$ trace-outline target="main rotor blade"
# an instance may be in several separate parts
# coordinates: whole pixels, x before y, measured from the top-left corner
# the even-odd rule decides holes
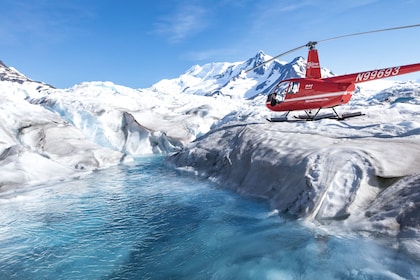
[[[311,41],[306,44],[287,51],[276,56],[260,64],[255,66],[252,68],[245,71],[245,73],[249,72],[258,68],[275,59],[285,55],[298,50],[304,47],[312,47],[316,44],[320,42],[322,42],[329,41],[346,37],[362,35],[366,34],[373,33],[403,29],[409,28],[418,27],[420,26],[420,24],[414,24],[416,25],[412,25],[402,26],[390,28],[375,30],[368,31],[349,34],[334,37],[316,41]]]
[[[420,24],[414,24],[416,25],[411,25],[396,27],[383,29],[375,30],[368,31],[355,33],[338,36],[321,40],[317,41],[318,43],[342,38],[346,37],[355,36],[373,33],[388,31],[402,29],[417,27],[419,27],[420,25]]]

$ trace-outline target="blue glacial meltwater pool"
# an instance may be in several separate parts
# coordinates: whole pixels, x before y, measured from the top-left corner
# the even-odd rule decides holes
[[[414,279],[420,276],[419,263],[400,252],[380,245],[377,241],[355,235],[351,236],[322,235],[296,221],[291,221],[270,213],[268,206],[265,202],[242,197],[234,193],[218,188],[207,181],[183,176],[163,166],[163,157],[152,157],[139,160],[128,166],[120,166],[97,172],[79,180],[43,186],[12,196],[0,196],[0,279]]]

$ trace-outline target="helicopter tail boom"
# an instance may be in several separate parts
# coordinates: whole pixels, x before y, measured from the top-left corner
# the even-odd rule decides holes
[[[359,83],[364,82],[386,78],[390,78],[391,77],[410,73],[420,71],[420,62],[415,64],[405,65],[373,70],[355,73],[338,76],[333,77],[325,78],[323,80],[331,82]]]

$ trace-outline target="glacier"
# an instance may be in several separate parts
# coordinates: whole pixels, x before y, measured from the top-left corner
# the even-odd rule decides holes
[[[146,89],[133,89],[107,81],[84,82],[67,89],[58,89],[44,83],[31,80],[13,68],[0,63],[0,95],[2,99],[0,114],[0,193],[10,195],[46,181],[75,179],[95,170],[129,162],[134,158],[154,154],[167,154],[165,163],[185,173],[208,178],[243,194],[266,199],[273,210],[305,221],[313,225],[344,231],[349,230],[398,237],[400,247],[420,258],[420,217],[419,213],[420,165],[420,84],[412,81],[380,80],[359,86],[349,104],[339,107],[339,112],[360,110],[366,115],[342,121],[326,119],[312,122],[295,121],[282,123],[269,123],[264,119],[275,115],[267,111],[264,104],[265,94],[281,79],[303,75],[306,61],[301,56],[288,63],[275,60],[261,68],[245,75],[244,70],[269,57],[261,51],[247,61],[231,63],[215,63],[193,66],[178,78],[163,80]],[[323,68],[323,76],[334,75],[330,70]]]

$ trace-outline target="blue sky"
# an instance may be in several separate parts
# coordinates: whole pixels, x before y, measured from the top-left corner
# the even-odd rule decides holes
[[[419,24],[420,0],[337,0],[333,1],[317,0],[124,0],[1,0],[0,33],[0,58],[6,65],[15,67],[30,78],[48,83],[60,88],[65,88],[84,81],[110,81],[135,88],[146,88],[162,79],[177,77],[195,64],[201,65],[210,62],[234,62],[246,60],[261,50],[273,56],[312,40],[319,40],[346,34],[399,26]],[[337,74],[341,74],[386,67],[420,62],[420,27],[409,29],[352,37],[322,43],[318,45],[321,64]],[[303,49],[280,59],[289,62],[296,56],[306,56],[307,51]],[[420,79],[420,73],[400,77],[399,79]]]

